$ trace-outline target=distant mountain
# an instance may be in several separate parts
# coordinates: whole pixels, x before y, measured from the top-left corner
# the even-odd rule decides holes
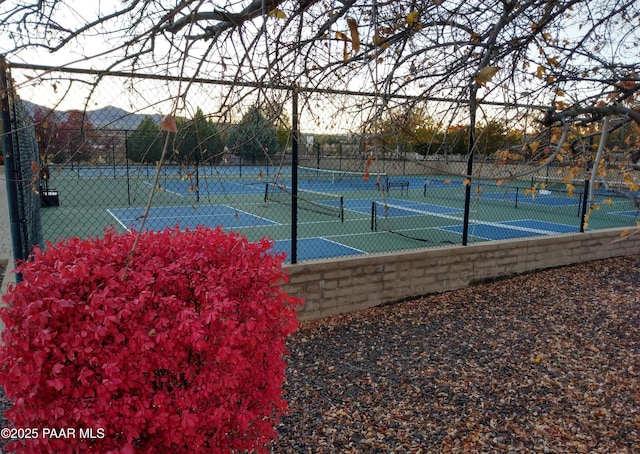
[[[147,115],[132,113],[120,108],[112,106],[109,106],[94,110],[90,110],[86,112],[89,119],[93,124],[95,128],[102,129],[134,130]],[[36,107],[46,108],[30,101],[22,100],[23,104],[28,114],[32,116]],[[162,119],[162,115],[157,114],[153,115],[149,115],[154,121],[158,122]],[[63,119],[69,111],[56,111],[59,118]]]

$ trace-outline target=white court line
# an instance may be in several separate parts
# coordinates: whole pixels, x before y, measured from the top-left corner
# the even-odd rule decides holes
[[[110,210],[112,209],[107,209],[107,211],[116,221],[119,224],[128,232],[132,232],[131,231],[114,213]]]

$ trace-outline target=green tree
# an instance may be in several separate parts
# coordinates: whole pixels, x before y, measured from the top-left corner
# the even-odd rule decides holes
[[[274,155],[278,150],[277,132],[275,128],[265,117],[257,107],[253,107],[246,113],[238,124],[231,128],[227,142],[227,146],[230,150],[234,151],[242,158],[250,161],[254,163],[258,161]]]
[[[222,153],[224,146],[224,142],[218,127],[215,123],[207,119],[199,107],[191,120],[178,119],[178,131],[175,142],[174,151],[174,159],[179,162],[184,163],[207,163],[218,160]]]
[[[161,158],[163,144],[159,126],[155,123],[151,117],[146,116],[135,130],[128,136],[126,144],[127,153],[127,157],[135,162],[146,163],[152,163],[157,161]]]

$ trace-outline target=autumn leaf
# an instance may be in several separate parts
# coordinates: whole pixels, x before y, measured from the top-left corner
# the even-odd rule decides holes
[[[499,71],[500,67],[484,66],[486,67],[481,68],[478,73],[475,79],[476,83],[481,86],[485,86],[495,75]]]
[[[550,65],[554,67],[558,67],[560,66],[559,61],[557,56],[555,56],[547,59],[547,61]]]
[[[468,186],[471,185],[471,179],[467,178],[466,178],[463,183],[464,186]]]
[[[349,18],[348,17],[347,22],[350,30],[352,46],[354,53],[358,53],[360,49],[360,40],[359,36],[358,25],[355,19]]]
[[[166,115],[159,123],[160,128],[165,131],[177,133],[177,126],[176,121],[174,117],[170,115]]]
[[[524,195],[531,195],[531,199],[534,200],[535,200],[535,194],[537,193],[537,189],[535,186],[531,188],[526,188],[524,191]]]
[[[406,16],[405,21],[409,27],[410,27],[416,30],[420,30],[422,29],[422,25],[419,19],[419,15],[420,15],[419,11],[412,11]]]
[[[540,65],[537,68],[536,77],[542,80],[544,77],[545,69],[546,68]]]
[[[339,31],[338,30],[335,34],[335,37],[340,40],[346,41],[350,41],[350,38],[345,34]]]
[[[272,10],[268,12],[269,17],[279,19],[287,19],[288,17],[286,13],[281,10],[277,8]]]
[[[375,34],[374,33],[373,42],[374,46],[379,47],[385,49],[389,47],[389,43],[387,37],[384,36],[384,31],[380,30],[377,30]]]

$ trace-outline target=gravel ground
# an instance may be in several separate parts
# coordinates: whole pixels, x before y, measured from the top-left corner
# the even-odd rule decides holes
[[[270,448],[272,453],[532,453],[640,453],[640,257],[627,257],[550,270],[305,324],[291,339],[286,389],[291,413],[279,425],[280,440]]]
[[[285,389],[291,410],[278,427],[280,439],[269,448],[272,453],[613,453],[640,453],[640,255],[545,271],[313,322],[304,323],[289,341],[290,357]]]

